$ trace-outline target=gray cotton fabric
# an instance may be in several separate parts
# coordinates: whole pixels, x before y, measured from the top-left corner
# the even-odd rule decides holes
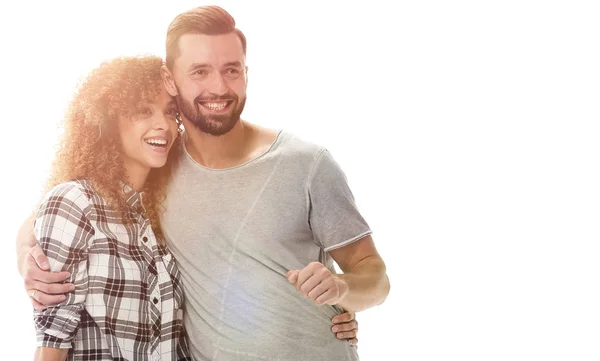
[[[180,155],[173,170],[162,223],[170,250],[176,257],[182,277],[185,294],[184,322],[190,339],[190,348],[195,360],[299,360],[358,360],[357,347],[337,339],[331,331],[331,317],[344,311],[338,307],[327,305],[318,306],[305,298],[286,280],[286,273],[291,269],[300,269],[314,261],[321,262],[334,271],[333,261],[327,251],[346,245],[371,233],[369,226],[358,211],[344,173],[327,150],[282,131],[266,153],[239,166],[222,170],[208,169],[195,162],[182,146]]]

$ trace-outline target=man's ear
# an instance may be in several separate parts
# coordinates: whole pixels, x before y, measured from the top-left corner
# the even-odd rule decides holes
[[[167,65],[163,65],[161,68],[161,75],[165,88],[169,94],[169,95],[174,96],[178,95],[178,93],[173,74],[170,71],[166,66]]]

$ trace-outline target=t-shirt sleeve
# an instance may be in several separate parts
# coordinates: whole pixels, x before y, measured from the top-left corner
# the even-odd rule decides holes
[[[315,241],[319,246],[328,251],[344,246],[360,239],[372,233],[371,229],[357,208],[354,197],[348,184],[346,176],[338,164],[327,150],[322,150],[317,158],[311,173],[308,187],[310,203],[309,216],[309,221]]]

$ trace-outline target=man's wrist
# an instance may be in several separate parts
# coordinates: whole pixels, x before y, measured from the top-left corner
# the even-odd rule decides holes
[[[346,276],[342,274],[341,275],[337,274],[335,275],[334,276],[334,280],[337,286],[339,294],[338,295],[338,303],[340,303],[344,301],[344,300],[347,296],[349,292],[349,285],[346,279]]]

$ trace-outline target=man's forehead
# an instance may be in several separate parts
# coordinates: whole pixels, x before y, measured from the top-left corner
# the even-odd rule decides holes
[[[205,63],[213,65],[221,65],[227,63],[236,62],[244,63],[244,57],[242,44],[237,34],[233,33],[221,35],[191,34],[185,34],[180,38],[179,45],[180,58],[187,64],[192,63]]]

